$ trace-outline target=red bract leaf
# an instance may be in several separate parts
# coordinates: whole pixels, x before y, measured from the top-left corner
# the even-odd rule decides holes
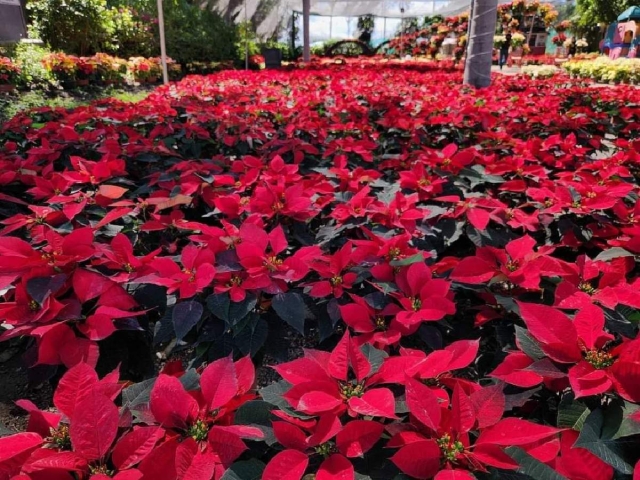
[[[167,428],[177,428],[182,429],[186,428],[188,421],[196,417],[199,409],[197,402],[194,398],[185,391],[183,386],[177,378],[161,374],[156,381],[150,395],[150,409],[156,421],[163,426]]]
[[[451,402],[452,420],[452,427],[455,432],[459,434],[467,433],[468,431],[472,429],[476,421],[476,417],[472,403],[470,399],[462,389],[459,384],[456,384],[454,388]]]
[[[370,372],[371,366],[369,362],[351,338],[348,329],[340,341],[331,354],[328,366],[329,373],[335,378],[339,380],[346,381],[348,377],[349,367],[350,365],[358,382],[362,381]]]
[[[440,449],[433,440],[425,440],[412,443],[403,447],[391,457],[391,461],[404,473],[412,477],[422,480],[431,479],[440,470]]]
[[[465,257],[456,266],[450,275],[450,279],[457,282],[471,284],[479,284],[491,280],[495,273],[495,266],[490,264],[479,258],[475,257]]]
[[[392,391],[385,388],[368,389],[361,397],[351,397],[348,402],[350,408],[358,414],[369,416],[389,418],[396,418],[395,413],[395,401]]]
[[[98,341],[107,338],[116,331],[116,328],[111,317],[109,315],[101,314],[95,314],[89,316],[84,322],[78,325],[78,329],[87,337],[91,340]]]
[[[573,446],[579,436],[578,432],[571,430],[563,431],[560,443],[560,455],[554,462],[555,469],[562,475],[570,479],[599,480],[612,479],[614,471],[612,467],[597,457],[587,449]],[[635,476],[638,471],[637,465],[634,474],[634,480],[636,480]]]
[[[44,438],[49,436],[52,428],[57,428],[59,424],[62,415],[61,414],[39,410],[33,402],[23,399],[15,402],[17,406],[29,412],[29,419],[27,427],[27,431],[37,433]]]
[[[348,457],[362,457],[364,453],[370,450],[380,438],[384,430],[383,424],[374,421],[358,420],[353,420],[346,424],[344,428],[337,434],[336,441],[336,445],[342,454]]]
[[[87,470],[88,464],[87,460],[80,455],[74,452],[57,452],[53,451],[44,456],[39,457],[41,458],[30,458],[27,467],[29,471],[45,471],[47,475],[50,471],[81,472]],[[34,453],[39,453],[39,451]]]
[[[502,446],[523,445],[532,443],[552,437],[560,431],[553,427],[545,426],[526,421],[518,418],[506,418],[494,425],[482,431],[475,444],[490,444]]]
[[[322,462],[316,475],[316,480],[353,480],[355,476],[354,466],[343,456],[339,454],[334,454]]]
[[[102,184],[98,189],[96,194],[110,199],[117,199],[121,197],[127,192],[127,189],[120,187],[112,185],[106,185]]]
[[[226,357],[215,361],[207,366],[202,373],[200,381],[202,392],[208,406],[208,410],[213,410],[218,409],[223,406],[236,396],[238,389],[235,366],[231,357]]]
[[[479,208],[470,207],[467,211],[467,217],[469,221],[473,226],[482,231],[486,228],[489,223],[490,219],[490,214],[486,210]]]
[[[633,363],[628,361],[622,361],[618,360],[610,369],[611,377],[616,390],[620,396],[629,401],[636,403],[640,402],[640,383],[638,380],[640,377],[640,364],[637,360]]]
[[[138,468],[143,474],[144,477],[160,480],[175,480],[176,476],[176,450],[179,444],[179,438],[174,438],[162,443],[151,452],[140,464]]]
[[[483,464],[507,470],[515,469],[518,467],[518,463],[508,455],[504,451],[502,447],[494,444],[476,444],[476,445],[473,451],[473,458]]]
[[[327,412],[343,404],[343,400],[337,396],[337,392],[334,394],[319,390],[312,390],[302,395],[296,407],[300,411],[312,414]],[[314,387],[314,385],[301,384],[302,387],[307,387],[310,389]],[[287,393],[289,394],[297,387],[294,387]]]
[[[448,365],[448,370],[454,370],[464,368],[470,365],[475,359],[477,355],[480,343],[478,340],[464,340],[458,341],[452,343],[444,349],[452,354],[451,360]]]
[[[475,480],[476,477],[468,471],[464,470],[441,470],[434,478],[434,480]]]
[[[307,446],[314,447],[325,443],[335,436],[339,432],[342,427],[339,418],[332,414],[324,414],[319,420],[312,435],[306,440]]]
[[[545,305],[533,304],[518,302],[520,313],[528,328],[530,333],[541,343],[541,347],[550,358],[556,361],[564,363],[573,363],[581,360],[582,356],[578,344],[578,335],[572,321],[565,315],[556,309]]]
[[[2,463],[7,462],[13,458],[20,456],[37,448],[43,443],[43,439],[36,433],[26,432],[4,437],[0,437],[0,468],[2,468]]]
[[[255,380],[255,368],[250,357],[246,356],[235,362],[235,366],[238,388],[238,392],[242,393],[246,393],[253,387]]]
[[[101,295],[107,291],[113,284],[113,282],[99,273],[93,272],[83,269],[77,269],[73,276],[73,288],[80,301],[84,303]]]
[[[95,389],[91,389],[81,401],[77,403],[71,419],[69,432],[74,451],[89,460],[97,460],[103,458],[107,453],[117,434],[119,419],[119,412],[117,406],[107,397]]]
[[[309,462],[308,458],[305,454],[295,450],[286,450],[275,455],[267,465],[262,476],[262,480],[300,480],[303,476]]]
[[[284,447],[288,449],[292,449],[301,451],[305,451],[308,446],[307,443],[307,437],[303,430],[298,427],[287,422],[279,421],[274,421],[272,424],[274,434],[278,442]]]
[[[471,394],[471,401],[473,405],[478,424],[478,429],[483,429],[497,423],[502,417],[506,403],[506,398],[503,392],[503,386],[499,384],[483,388]]]
[[[279,365],[271,367],[287,381],[293,384],[297,384],[315,379],[327,379],[329,378],[326,371],[316,362],[308,358],[304,357]]]
[[[228,431],[223,427],[214,427],[210,431],[208,437],[208,442],[213,452],[217,454],[222,464],[227,467],[241,455],[247,448],[238,435]]]
[[[164,435],[163,428],[151,427],[140,427],[129,433],[120,439],[114,449],[111,458],[114,465],[118,470],[122,470],[130,468],[142,461],[153,449],[157,443]]]
[[[592,305],[586,305],[577,313],[573,322],[579,338],[583,343],[587,350],[591,350],[597,348],[601,348],[599,340],[604,337],[605,342],[608,338],[604,334],[605,321],[604,312],[599,307]]]
[[[216,469],[216,456],[212,453],[203,453],[198,451],[192,458],[188,467],[184,473],[177,478],[180,480],[211,480]]]
[[[437,432],[438,430],[441,418],[441,408],[439,404],[438,399],[431,389],[414,379],[406,378],[406,401],[410,412],[416,419],[432,431]]]
[[[96,229],[99,229],[104,226],[133,212],[134,210],[130,208],[116,208],[109,211],[95,226]]]
[[[113,480],[140,480],[143,476],[143,475],[139,470],[135,469],[130,469],[132,470],[128,470],[117,473],[113,478]],[[108,478],[104,480],[106,480],[110,477],[106,477]]]

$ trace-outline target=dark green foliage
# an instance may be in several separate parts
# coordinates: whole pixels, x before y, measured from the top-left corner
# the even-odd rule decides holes
[[[213,11],[202,9],[183,0],[172,0],[164,2],[165,26],[167,52],[170,57],[179,63],[184,64],[196,61],[214,62],[234,59],[236,55],[235,45],[239,36],[235,26],[227,23],[220,15]]]

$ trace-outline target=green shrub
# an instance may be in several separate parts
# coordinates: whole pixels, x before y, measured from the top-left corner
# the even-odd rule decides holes
[[[105,52],[124,58],[141,56],[148,57],[159,55],[156,0],[68,0],[30,0],[28,5],[34,27],[42,40],[52,49],[84,57],[99,52]],[[207,9],[203,9],[187,0],[164,0],[165,31],[168,55],[179,63],[184,64],[194,62],[216,62],[233,59],[238,60],[238,32],[236,26],[228,23],[217,13]]]
[[[71,54],[84,55],[89,55],[102,50],[107,50],[113,39],[113,26],[108,14],[106,0],[31,0],[26,6],[30,11],[32,21],[34,26],[44,42],[48,44],[53,50],[61,50]]]
[[[217,13],[189,3],[185,0],[165,0],[164,5],[167,54],[179,63],[184,64],[195,62],[217,62],[227,60],[237,59],[236,46],[238,39],[238,34],[236,26],[228,23]]]
[[[21,68],[20,79],[20,86],[31,89],[38,88],[45,88],[51,85],[54,80],[50,73],[44,66],[42,61],[46,55],[50,53],[47,49],[39,45],[30,43],[18,43],[15,47],[12,55],[14,62]]]
[[[236,58],[244,65],[246,53],[248,49],[248,56],[259,55],[261,51],[255,32],[253,29],[251,22],[242,22],[237,26],[238,38],[235,45],[236,51]]]
[[[112,33],[112,39],[110,43],[106,45],[105,51],[123,58],[138,57],[153,57],[159,55],[159,47],[154,26],[154,19],[148,15],[138,14],[136,10],[128,7],[114,7],[106,10],[106,15],[109,29]]]

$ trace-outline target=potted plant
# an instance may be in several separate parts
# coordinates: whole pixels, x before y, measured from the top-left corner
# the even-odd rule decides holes
[[[152,72],[152,62],[143,57],[133,57],[129,59],[128,67],[133,76],[134,80],[140,83],[154,83],[157,79],[157,73]]]
[[[74,88],[77,84],[77,79],[78,63],[77,58],[63,53],[52,53],[43,58],[43,63],[46,69],[59,81],[63,88],[67,89]]]
[[[97,72],[101,81],[105,85],[118,84],[123,82],[127,71],[127,63],[125,60],[102,53],[98,53],[93,57],[93,61],[97,64]]]
[[[579,53],[581,53],[585,52],[589,45],[587,40],[586,38],[582,38],[576,41],[576,47]]]
[[[78,86],[87,86],[91,81],[95,79],[96,67],[95,63],[89,58],[85,57],[81,57],[76,59],[77,70],[76,75],[76,81]]]
[[[251,55],[249,58],[249,64],[252,69],[261,70],[265,69],[266,65],[264,57],[261,55]]]
[[[513,49],[513,56],[522,56],[522,50],[526,40],[526,37],[521,33],[517,32],[512,35],[511,41],[511,45]]]
[[[12,62],[9,58],[4,57],[0,57],[0,92],[9,92],[14,90],[16,84],[19,77],[20,71],[19,67]]]
[[[371,35],[374,29],[374,15],[366,15],[358,17],[357,28],[360,32],[359,40],[369,45],[371,41]]]
[[[564,20],[556,25],[555,28],[556,32],[561,33],[565,32],[571,29],[572,28],[572,24],[569,20]]]

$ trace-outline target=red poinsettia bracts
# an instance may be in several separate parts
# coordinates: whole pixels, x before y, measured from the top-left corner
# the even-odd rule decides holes
[[[422,322],[442,320],[446,315],[455,314],[455,305],[449,296],[450,283],[445,280],[432,278],[431,271],[424,262],[419,261],[404,269],[396,275],[395,279],[400,292],[392,294],[399,302],[403,310],[397,314],[396,320],[406,328],[415,330]]]
[[[395,418],[395,405],[394,396],[390,389],[376,386],[367,380],[373,373],[371,364],[347,331],[338,345],[331,354],[319,351],[307,350],[303,358],[273,367],[293,387],[283,396],[292,407],[301,412],[314,415],[329,413],[337,415],[347,411],[351,417],[366,416],[389,418]]]
[[[531,335],[538,341],[543,352],[556,363],[573,365],[568,372],[569,381],[576,397],[580,397],[603,394],[613,390],[629,401],[636,401],[640,396],[640,391],[632,380],[634,373],[639,366],[637,354],[640,348],[640,343],[625,339],[617,346],[613,336],[604,330],[605,322],[604,314],[600,308],[591,305],[581,308],[572,321],[565,314],[554,308],[542,305],[519,303],[522,317]],[[534,382],[537,375],[541,382],[544,377],[535,373],[535,369],[530,369]],[[528,360],[520,355],[525,368]]]
[[[476,252],[476,256],[463,258],[449,275],[452,280],[463,283],[476,284],[492,281],[504,280],[523,288],[530,289],[535,289],[539,288],[541,276],[555,276],[564,273],[556,260],[549,256],[554,251],[554,247],[540,247],[537,251],[533,250],[536,243],[532,237],[527,235],[507,244],[504,250],[488,247],[481,247]]]

